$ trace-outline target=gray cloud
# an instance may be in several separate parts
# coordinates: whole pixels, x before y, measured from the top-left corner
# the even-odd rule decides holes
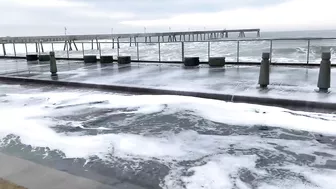
[[[234,12],[237,9],[247,9],[256,8],[268,13],[264,6],[269,8],[276,7],[283,2],[301,1],[305,0],[122,0],[48,0],[0,0],[0,16],[4,18],[0,20],[0,27],[5,29],[0,30],[0,36],[9,35],[13,36],[20,35],[50,35],[63,33],[64,27],[67,26],[69,33],[77,34],[92,33],[109,33],[113,27],[115,33],[137,32],[141,32],[147,23],[152,23],[147,26],[147,31],[156,31],[160,30],[167,31],[168,27],[172,25],[173,30],[199,29],[208,24],[207,28],[223,28],[228,22],[235,22],[242,23],[239,25],[230,24],[234,27],[268,27],[268,19],[269,15],[261,15],[257,12],[258,16],[252,15],[241,15]],[[281,27],[285,27],[286,23],[292,20],[285,15],[275,15],[277,20],[281,21]],[[180,17],[184,19],[178,24],[174,26],[174,21]],[[307,0],[311,5],[313,1],[326,1],[331,2],[334,0]],[[297,17],[295,21],[301,21]],[[277,8],[274,10],[283,10]],[[277,28],[273,26],[269,28]]]

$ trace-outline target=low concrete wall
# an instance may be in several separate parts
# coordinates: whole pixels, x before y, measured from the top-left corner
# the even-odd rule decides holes
[[[297,108],[309,110],[313,109],[330,110],[336,110],[336,103],[321,102],[289,99],[284,99],[264,97],[246,96],[216,93],[200,92],[189,91],[173,90],[160,89],[145,87],[118,85],[94,84],[76,82],[72,82],[52,80],[47,80],[28,78],[5,76],[0,76],[0,80],[5,81],[11,81],[23,83],[27,82],[28,83],[45,84],[59,86],[70,86],[78,88],[91,88],[107,90],[126,92],[130,93],[145,94],[170,95],[176,95],[196,97],[234,102],[239,102],[256,104],[265,105],[285,107],[293,108]]]
[[[29,54],[31,55],[26,55],[26,60],[29,61],[37,61],[38,59],[38,55],[36,54]]]
[[[104,63],[102,64],[107,63],[113,63],[113,56],[101,56],[100,59],[100,63]]]
[[[184,60],[184,66],[187,67],[192,67],[199,66],[200,63],[199,58],[200,57],[185,57]]]
[[[39,61],[50,61],[50,55],[39,55],[38,59],[39,57]]]
[[[224,67],[225,65],[225,57],[210,57],[209,60],[209,66],[212,67]]]
[[[119,56],[118,59],[118,64],[130,64],[131,62],[131,57],[129,56]]]
[[[97,63],[97,56],[95,55],[85,55],[84,58],[84,63]]]

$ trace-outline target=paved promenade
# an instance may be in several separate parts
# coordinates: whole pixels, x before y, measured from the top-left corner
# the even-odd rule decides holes
[[[228,94],[233,96],[243,96],[265,98],[280,99],[303,100],[313,102],[336,103],[336,69],[332,69],[332,77],[330,92],[326,94],[316,92],[317,88],[317,83],[319,68],[315,68],[275,66],[271,68],[270,84],[267,90],[259,88],[258,84],[259,70],[259,66],[227,66],[224,68],[210,68],[203,64],[200,68],[190,69],[185,69],[182,65],[176,64],[133,63],[129,65],[118,66],[116,63],[104,65],[99,64],[85,64],[80,61],[58,61],[58,78],[51,78],[49,70],[49,63],[42,64],[32,63],[28,63],[24,60],[1,59],[0,62],[0,76],[5,77],[15,77],[46,80],[54,80],[80,83],[104,85],[113,85],[133,87],[141,87],[168,90],[198,92],[222,94]]]

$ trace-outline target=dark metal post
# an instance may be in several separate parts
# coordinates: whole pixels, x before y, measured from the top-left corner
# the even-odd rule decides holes
[[[118,58],[120,54],[120,47],[119,40],[119,36],[117,39],[117,54]]]
[[[99,42],[98,44],[99,48],[99,52],[100,58],[102,54],[101,49],[101,43]]]
[[[330,62],[331,56],[331,52],[323,52],[321,57],[322,59],[321,64],[320,62],[320,67],[318,81],[317,87],[318,86],[320,92],[328,92],[329,87],[330,89],[331,73],[331,60]]]
[[[184,46],[184,42],[181,42],[182,58],[182,61],[184,61],[185,54],[184,50],[185,52]]]
[[[261,88],[266,88],[269,84],[270,68],[270,63],[269,59],[270,57],[270,53],[263,53],[262,55],[262,59],[260,67],[259,79],[258,84],[259,84]]]
[[[5,57],[6,55],[6,51],[5,44],[2,44],[3,49],[3,53]]]
[[[57,76],[57,67],[56,63],[55,54],[54,52],[50,52],[50,68],[51,76]]]

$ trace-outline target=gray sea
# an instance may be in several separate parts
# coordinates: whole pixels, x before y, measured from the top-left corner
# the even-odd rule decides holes
[[[17,156],[76,175],[85,177],[109,184],[113,182],[115,178],[147,188],[160,189],[283,189],[333,189],[335,185],[336,171],[336,114],[305,112],[275,107],[236,103],[190,97],[159,95],[136,95],[43,86],[20,85],[0,83],[0,152]]]
[[[241,62],[260,62],[262,52],[270,52],[270,41],[241,41],[239,45],[239,56],[237,52],[237,42],[231,41],[219,41],[214,38],[210,44],[210,56],[208,53],[208,42],[185,42],[185,57],[192,56],[200,57],[200,61],[208,61],[208,56],[225,57],[228,62],[235,62],[238,60]],[[279,41],[273,41],[272,46],[272,62],[283,63],[307,63],[308,60],[311,64],[320,62],[321,52],[329,51],[333,54],[332,59],[334,63],[336,59],[335,53],[336,47],[336,40],[311,40],[308,54],[308,40],[294,41],[283,40]],[[165,61],[182,61],[182,53],[181,42],[169,43],[161,43],[159,52],[159,44],[154,42],[158,40],[153,38],[152,43],[139,43],[139,58],[137,54],[137,48],[134,43],[130,46],[129,42],[121,43],[119,51],[119,55],[125,55],[132,56],[132,60]],[[117,45],[115,44],[113,49],[112,40],[104,40],[100,45],[101,51],[97,50],[97,46],[95,43],[93,51],[91,42],[85,40],[83,45],[80,41],[76,44],[79,51],[70,51],[68,56],[74,58],[83,56],[83,48],[84,46],[84,54],[107,55],[118,55]],[[331,30],[329,31],[305,31],[283,32],[261,32],[261,38],[278,38],[311,37],[321,38],[322,37],[336,37],[336,31]],[[63,51],[64,43],[54,43],[54,48],[57,57],[67,57],[68,53]],[[24,56],[26,52],[24,44],[17,44],[15,48],[18,56]],[[6,44],[7,55],[14,55],[14,50],[12,44]],[[52,44],[47,43],[43,45],[44,49],[44,54],[52,50]],[[36,48],[34,44],[28,44],[28,53],[36,53]],[[236,39],[239,34],[230,34],[229,39]],[[246,34],[246,38],[255,38],[256,34]],[[144,41],[144,39],[138,39],[138,42]],[[0,48],[0,56],[2,52],[1,46]],[[39,53],[43,53],[41,49]]]

